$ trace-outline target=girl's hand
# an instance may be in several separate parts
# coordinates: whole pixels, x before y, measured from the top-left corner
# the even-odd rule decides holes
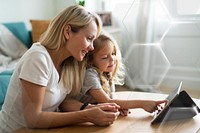
[[[153,101],[149,100],[151,101],[144,101],[143,108],[144,110],[150,113],[151,113],[159,109],[162,109],[164,107],[160,104],[167,103],[167,101],[165,100],[157,101]]]
[[[125,116],[126,116],[131,113],[129,110],[130,109],[119,109],[120,115]]]
[[[101,107],[99,108],[106,106],[112,106],[112,112],[118,112],[118,109],[120,109],[120,106],[114,103],[101,103],[99,104],[90,104],[84,109],[89,109],[95,107]],[[111,111],[110,109],[109,111]]]

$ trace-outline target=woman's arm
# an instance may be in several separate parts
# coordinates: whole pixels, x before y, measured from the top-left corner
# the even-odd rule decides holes
[[[146,111],[148,112],[152,112],[156,110],[159,105],[166,102],[165,100],[158,101],[148,100],[129,100],[113,99],[109,98],[109,96],[102,90],[104,89],[90,89],[89,92],[98,103],[115,103],[120,106],[121,109],[127,109],[142,108]]]
[[[21,80],[22,88],[22,94],[23,114],[28,128],[47,128],[63,126],[77,123],[86,122],[91,122],[97,125],[104,126],[104,125],[108,125],[114,122],[114,121],[118,116],[119,114],[117,110],[117,106],[111,105],[107,105],[84,110],[83,111],[69,112],[52,112],[42,111],[42,106],[44,98],[45,92],[45,88],[46,87],[35,84],[29,82],[24,80]],[[76,109],[80,108],[80,104],[79,103],[78,108],[73,108]],[[109,112],[104,112],[107,111]]]

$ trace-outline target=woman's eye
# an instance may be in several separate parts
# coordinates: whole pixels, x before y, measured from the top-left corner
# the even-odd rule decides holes
[[[93,41],[93,38],[92,37],[88,37],[87,40],[91,42]]]
[[[106,56],[102,57],[102,59],[107,59],[108,57],[109,56]]]

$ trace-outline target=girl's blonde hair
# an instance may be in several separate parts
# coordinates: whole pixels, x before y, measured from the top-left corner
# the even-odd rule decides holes
[[[93,21],[95,21],[98,30],[97,33],[97,38],[99,35],[101,30],[102,24],[101,20],[97,14],[89,12],[88,11],[84,9],[84,7],[78,5],[74,5],[65,9],[52,19],[47,30],[41,37],[39,41],[40,41],[42,45],[49,49],[53,50],[57,50],[67,43],[67,40],[64,35],[64,28],[66,25],[70,25],[72,30],[72,32],[77,33],[81,29],[85,27],[91,23]],[[85,74],[86,64],[86,62],[84,58],[83,61],[79,62],[75,59],[72,57],[70,57],[63,61],[63,62],[61,66],[62,71],[61,72],[61,78],[60,82],[63,86],[63,87],[67,89],[67,92],[70,92],[70,95],[73,96],[77,95],[80,91],[81,87],[82,87]]]
[[[104,89],[104,91],[110,95],[110,89],[106,86],[106,82],[109,82],[109,84],[111,87],[114,81],[114,84],[123,85],[124,83],[125,71],[124,63],[123,65],[121,53],[117,43],[112,36],[105,32],[101,32],[101,33],[98,38],[96,38],[93,45],[94,45],[94,50],[90,52],[89,53],[87,56],[87,66],[88,68],[91,67],[95,68],[99,74],[100,81],[103,89]],[[114,51],[116,55],[116,66],[113,72],[103,72],[103,73],[97,68],[92,64],[93,56],[96,53],[108,45],[108,41],[110,41],[114,48]]]

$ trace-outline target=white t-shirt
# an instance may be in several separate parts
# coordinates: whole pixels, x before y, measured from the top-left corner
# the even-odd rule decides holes
[[[87,92],[91,89],[103,89],[101,84],[100,81],[99,75],[97,71],[93,68],[88,68],[86,71],[86,73],[82,89],[81,90],[81,94],[76,98],[82,102],[86,103],[87,102],[92,103],[94,102],[95,104],[96,100],[95,102],[94,98]],[[112,96],[112,92],[115,92],[115,86],[113,82],[113,84],[110,88],[110,86],[107,81],[106,84],[106,85],[110,90]]]
[[[26,52],[20,60],[16,67],[11,79],[7,92],[6,98],[4,103],[2,107],[2,111],[0,113],[0,132],[11,132],[19,128],[26,126],[25,123],[24,117],[22,111],[22,90],[20,84],[20,79],[24,79],[25,80],[39,85],[46,86],[46,88],[43,105],[42,106],[42,110],[45,111],[56,111],[56,110],[60,104],[64,99],[66,97],[67,93],[58,83],[59,79],[59,75],[56,69],[55,68],[51,58],[45,47],[38,43],[36,43]]]

